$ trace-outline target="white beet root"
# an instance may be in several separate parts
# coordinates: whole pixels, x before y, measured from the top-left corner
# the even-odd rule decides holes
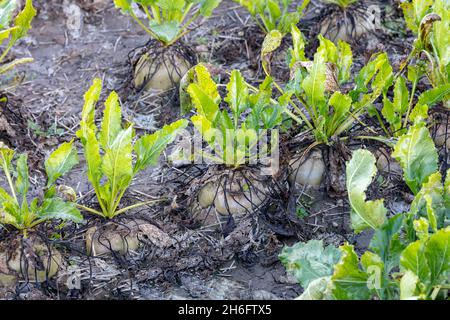
[[[217,182],[209,182],[199,191],[198,196],[199,205],[204,209],[214,205],[215,210],[221,215],[228,216],[229,214],[237,216],[252,212],[266,200],[266,188],[263,183],[252,179],[250,185],[241,177],[235,178],[232,182],[228,182],[225,187]]]
[[[321,184],[324,176],[325,170],[325,165],[322,154],[321,150],[315,150],[310,152],[310,154],[304,157],[307,157],[305,161],[301,161],[297,158],[290,161],[291,173],[289,176],[289,180],[292,184],[294,182],[300,185],[306,186],[310,186],[314,188],[318,188]]]
[[[379,172],[386,173],[388,174],[391,173],[399,175],[402,175],[402,169],[400,165],[396,160],[391,157],[389,151],[388,153],[385,149],[381,149],[376,151],[375,154],[377,161],[376,165]]]
[[[140,246],[141,241],[147,241],[155,244],[159,247],[167,247],[173,244],[173,240],[164,232],[157,227],[143,220],[129,221],[126,225],[110,223],[100,230],[96,227],[89,228],[86,233],[86,244],[87,254],[93,256],[100,256],[111,253],[113,251],[123,255],[130,251],[136,251]]]
[[[218,186],[216,183],[210,182],[205,185],[205,186],[201,188],[200,192],[198,194],[198,201],[200,205],[202,208],[206,208],[210,206],[214,203],[214,200],[216,192]]]
[[[182,56],[174,52],[168,52],[159,59],[155,61],[155,60],[147,54],[143,54],[136,64],[134,72],[134,84],[136,88],[140,88],[145,85],[144,90],[149,91],[153,90],[160,91],[165,91],[171,89],[179,82],[182,77],[190,68],[190,63]]]
[[[42,282],[55,276],[59,270],[62,263],[62,257],[60,252],[53,248],[50,249],[50,253],[47,246],[43,244],[34,244],[33,247],[34,254],[36,254],[42,262],[43,266],[43,269],[38,268],[29,260],[27,265],[26,261],[22,255],[20,247],[17,248],[12,255],[8,263],[7,261],[9,269],[21,275],[26,272],[28,277],[28,280],[33,281]]]
[[[449,125],[446,129],[446,124],[438,124],[434,140],[436,146],[440,147],[444,146],[444,144],[447,149],[450,149],[450,127]]]

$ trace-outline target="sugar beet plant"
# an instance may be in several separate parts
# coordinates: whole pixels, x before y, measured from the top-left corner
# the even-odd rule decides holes
[[[118,96],[115,92],[111,93],[105,103],[101,127],[97,128],[95,121],[95,106],[99,98],[102,88],[101,79],[95,79],[92,85],[85,95],[85,99],[80,126],[77,135],[83,145],[87,168],[87,176],[94,189],[101,211],[79,205],[82,209],[105,218],[112,218],[132,208],[152,203],[153,201],[143,202],[119,209],[120,202],[124,194],[130,185],[134,176],[139,172],[156,163],[161,153],[165,148],[175,137],[177,133],[187,125],[187,120],[180,120],[165,126],[160,130],[152,134],[143,135],[133,143],[134,137],[133,125],[129,124],[123,129],[122,125],[121,109]],[[133,162],[133,151],[136,158]]]
[[[45,168],[47,175],[47,181],[46,190],[42,199],[38,197],[28,202],[30,184],[26,153],[22,154],[17,157],[17,161],[14,161],[14,151],[2,144],[0,147],[0,165],[8,183],[9,188],[9,192],[0,187],[0,225],[5,226],[10,225],[22,231],[26,234],[28,230],[47,220],[54,219],[60,219],[71,220],[75,222],[81,222],[82,218],[81,214],[72,202],[65,201],[58,195],[56,183],[57,179],[67,173],[72,167],[78,163],[77,154],[71,143],[64,143],[48,157],[45,163]],[[64,190],[71,190],[65,187]]]
[[[450,28],[450,5],[448,1],[440,0],[413,0],[401,4],[407,25],[416,36],[412,52],[403,66],[405,66],[413,60],[416,67],[421,69],[421,73],[424,74],[435,89],[440,91],[441,95],[445,97],[445,105],[449,108],[450,90],[450,37],[448,31]]]
[[[293,11],[290,7],[293,2],[292,0],[234,0],[246,9],[264,33],[268,33],[274,30],[278,30],[284,35],[290,32],[292,25],[297,25],[303,14],[304,9],[308,6],[310,0],[303,0],[301,5],[297,6]]]
[[[350,72],[352,65],[352,54],[350,46],[345,42],[339,41],[337,45],[325,38],[319,35],[320,45],[314,55],[314,61],[307,60],[304,52],[305,44],[304,38],[298,28],[292,27],[293,45],[290,64],[291,72],[291,79],[284,89],[278,86],[282,94],[278,101],[281,105],[286,106],[286,110],[294,120],[301,124],[305,124],[313,133],[317,144],[330,144],[332,138],[341,136],[354,122],[358,121],[360,117],[391,85],[393,78],[392,68],[386,54],[382,53],[374,55],[369,63],[361,69],[354,79],[355,87],[348,94],[341,91],[340,86],[350,80]],[[267,50],[263,49],[263,55],[276,49],[276,45]]]
[[[227,93],[223,100],[220,95],[218,85],[214,82],[205,66],[198,64],[190,72],[192,82],[186,89],[191,99],[183,99],[185,105],[181,109],[190,110],[192,106],[196,114],[190,118],[195,128],[200,134],[207,147],[194,152],[193,158],[207,160],[210,168],[216,168],[212,177],[205,182],[200,189],[197,197],[202,208],[210,208],[213,203],[216,211],[223,215],[240,214],[253,211],[267,198],[269,183],[265,183],[267,177],[261,177],[256,169],[272,156],[272,152],[278,147],[278,132],[270,130],[278,127],[282,120],[282,111],[275,101],[271,100],[272,90],[272,79],[268,76],[258,89],[247,84],[239,71],[233,69],[229,82],[226,86]]]
[[[370,113],[376,115],[380,120],[381,126],[385,132],[386,136],[390,136],[399,137],[405,133],[410,124],[425,121],[428,117],[428,109],[446,100],[446,96],[450,93],[450,87],[446,86],[442,86],[429,89],[423,92],[415,100],[415,95],[418,84],[423,74],[421,68],[416,65],[408,65],[407,79],[402,75],[398,75],[393,88],[393,99],[387,98],[387,92],[383,92],[383,106],[381,110],[382,115],[388,126],[385,126],[378,112],[375,108],[370,108]],[[408,83],[411,87],[411,90],[408,89]]]
[[[36,13],[31,0],[27,0],[23,9],[14,18],[13,16],[18,7],[18,0],[0,0],[0,44],[7,42],[6,46],[0,56],[0,76],[11,70],[17,65],[27,63],[34,60],[31,58],[23,58],[7,61],[8,54],[12,48],[17,42],[19,40],[25,36],[31,27],[31,22]],[[5,85],[4,83],[0,83],[0,88]]]
[[[215,8],[219,5],[220,0],[114,0],[115,5],[125,14],[130,16],[145,30],[152,40],[147,45],[147,50],[141,53],[134,65],[134,86],[139,89],[166,91],[174,88],[182,77],[196,62],[196,58],[191,49],[181,43],[181,38],[190,31],[191,24],[201,17],[206,18],[210,16]],[[147,21],[143,22],[143,16]]]
[[[285,248],[279,257],[287,269],[294,274],[305,290],[300,299],[335,299],[339,300],[354,299],[371,299],[375,297],[379,299],[445,299],[449,288],[450,264],[450,252],[448,248],[450,244],[450,170],[446,173],[447,179],[443,182],[438,167],[438,155],[428,130],[423,123],[417,123],[409,128],[408,132],[401,136],[395,146],[393,155],[401,164],[405,181],[415,196],[408,212],[397,214],[389,218],[382,199],[366,200],[366,190],[376,173],[375,158],[368,150],[356,150],[347,165],[347,184],[351,213],[352,228],[358,233],[367,229],[374,229],[374,234],[367,250],[359,258],[352,245],[346,244],[338,248],[331,246],[324,247],[321,241],[314,240]]]
[[[212,79],[206,67],[200,64],[193,68],[195,80],[188,86],[187,90],[192,100],[196,115],[192,116],[191,120],[195,127],[201,134],[203,138],[208,144],[213,152],[211,154],[201,151],[201,155],[217,164],[223,164],[227,166],[236,168],[249,163],[258,155],[253,152],[258,142],[267,131],[279,125],[282,119],[281,109],[271,100],[272,90],[272,79],[268,76],[257,91],[251,94],[251,89],[237,69],[232,71],[230,80],[226,87],[228,92],[224,100],[228,107],[221,110],[222,99],[219,94],[217,85]]]
[[[199,17],[209,17],[220,2],[220,0],[126,0],[114,0],[116,7],[121,9],[123,13],[130,15],[151,37],[159,41],[166,46],[170,46],[183,36],[189,32],[190,25]],[[140,9],[145,13],[146,23],[141,20],[135,12],[136,9]]]

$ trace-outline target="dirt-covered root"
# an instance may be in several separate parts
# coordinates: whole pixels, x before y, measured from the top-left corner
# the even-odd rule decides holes
[[[199,186],[192,194],[190,209],[194,219],[203,225],[220,224],[220,222],[228,220],[230,216],[236,218],[240,218],[248,214],[256,214],[266,205],[270,203],[272,199],[276,198],[280,188],[275,178],[269,175],[262,175],[259,169],[225,169],[200,182]]]
[[[380,6],[374,5],[369,5],[363,2],[361,2],[344,9],[334,5],[330,5],[322,11],[319,17],[319,22],[312,30],[313,35],[321,34],[326,38],[334,42],[341,40],[351,43],[353,43],[361,37],[374,32],[382,28],[381,21],[381,10]]]
[[[389,152],[386,148],[380,148],[375,152],[375,156],[377,160],[376,165],[379,172],[389,178],[392,174],[393,175],[401,177],[402,173],[402,169],[400,165],[396,160],[392,158],[391,154],[390,150]]]
[[[176,88],[180,80],[183,76],[191,67],[197,63],[197,59],[194,52],[186,45],[179,41],[172,45],[167,47],[163,46],[158,41],[152,40],[143,47],[133,50],[129,55],[131,66],[132,64],[133,82],[134,88],[139,91],[147,91],[164,92]]]
[[[449,123],[441,122],[443,123],[438,123],[435,127],[433,131],[433,136],[435,144],[438,147],[447,148],[445,149],[450,150],[450,125]]]
[[[295,184],[301,185],[307,187],[319,188],[323,181],[325,174],[325,163],[321,149],[315,149],[309,152],[308,151],[302,152],[291,160],[289,164],[289,177],[288,177],[290,185]]]
[[[10,240],[3,242],[0,246],[0,286],[6,286],[11,287],[16,285],[19,280],[27,282],[43,282],[53,278],[64,265],[61,253],[51,245],[32,233],[27,239],[17,235],[11,235]]]
[[[133,220],[129,219],[128,221],[118,222],[113,221],[107,222],[100,226],[93,226],[86,231],[85,237],[87,254],[95,257],[110,254],[118,254],[123,255],[136,251],[142,246],[146,244],[153,245],[164,248],[168,247],[174,244],[174,240],[158,227],[144,220],[138,219]]]

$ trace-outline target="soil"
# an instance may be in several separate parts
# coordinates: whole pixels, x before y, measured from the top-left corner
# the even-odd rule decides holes
[[[308,213],[301,217],[301,227],[290,228],[287,217],[279,212],[270,217],[279,217],[271,222],[251,215],[236,221],[227,236],[215,228],[190,228],[185,205],[186,195],[181,192],[196,174],[195,168],[173,168],[162,160],[159,165],[139,175],[124,199],[124,206],[132,199],[153,199],[163,195],[171,200],[163,205],[134,210],[115,223],[144,219],[158,228],[164,238],[175,240],[172,244],[163,247],[160,241],[145,240],[139,250],[122,255],[115,254],[99,257],[87,257],[84,246],[84,232],[91,226],[99,227],[105,223],[90,215],[81,226],[50,224],[40,227],[38,232],[62,253],[66,264],[55,278],[49,280],[46,284],[22,283],[16,288],[0,288],[0,298],[35,299],[232,299],[293,299],[303,291],[287,274],[277,257],[284,245],[291,245],[299,240],[323,239],[326,244],[339,245],[347,241],[355,245],[359,251],[367,247],[370,234],[353,235],[349,226],[349,208],[345,194],[332,198],[324,187],[319,190],[301,190],[295,201]],[[19,68],[17,73],[24,76],[23,82],[8,93],[10,114],[6,119],[14,125],[21,120],[21,129],[6,138],[12,146],[33,155],[31,169],[35,191],[45,184],[42,158],[60,143],[74,138],[83,105],[83,96],[95,77],[102,78],[104,85],[101,102],[112,89],[120,94],[126,119],[135,123],[140,132],[150,132],[180,116],[177,100],[132,91],[129,53],[148,42],[148,36],[128,17],[119,14],[111,1],[61,0],[34,0],[38,12],[29,35],[11,52],[17,56],[33,56],[34,63]],[[264,37],[243,8],[228,0],[224,0],[207,22],[194,28],[183,40],[197,53],[200,61],[217,65],[223,70],[240,69],[247,81],[257,85],[263,77],[259,61],[259,47]],[[395,67],[406,57],[411,44],[411,36],[394,34],[388,28],[379,33],[366,35],[366,41],[359,41],[353,45],[357,69],[365,63],[373,52],[387,50]],[[397,212],[409,206],[396,182],[379,178],[368,197],[373,198],[384,196],[388,206]],[[63,181],[75,188],[85,204],[96,206],[82,161]],[[312,0],[312,4],[300,27],[307,35],[321,15],[321,3]],[[271,66],[277,78],[284,82],[288,73],[283,65],[289,42],[289,37]],[[395,10],[392,15],[382,17],[385,22],[394,23],[399,13]],[[395,9],[397,1],[381,1],[383,6]],[[0,237],[1,241],[9,241],[16,236],[3,233]]]

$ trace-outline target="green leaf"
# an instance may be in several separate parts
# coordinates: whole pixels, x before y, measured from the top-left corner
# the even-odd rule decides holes
[[[155,22],[150,24],[150,30],[154,32],[157,35],[158,39],[164,43],[169,43],[175,39],[177,37],[181,30],[179,23],[174,21],[170,21],[170,22],[161,23],[157,23]]]
[[[262,45],[261,52],[261,56],[264,57],[269,54],[275,51],[281,44],[281,43],[283,36],[281,32],[277,30],[271,30],[265,37]]]
[[[433,4],[433,0],[412,0],[412,2],[404,2],[400,4],[400,5],[403,10],[404,15],[407,26],[415,33],[417,33],[420,24],[422,20],[429,10]]]
[[[101,167],[104,174],[107,178],[113,191],[117,189],[115,188],[126,186],[130,183],[133,176],[132,155],[132,144],[133,128],[131,126],[126,129],[121,131],[116,137],[110,147],[105,149],[105,153],[103,158]]]
[[[450,11],[448,1],[444,0],[435,0],[433,8],[433,12],[437,14],[441,17],[441,21],[434,22],[433,27],[433,45],[436,49],[436,51],[439,61],[440,66],[450,66],[450,46],[448,45],[450,42],[450,35],[448,31],[450,28]]]
[[[11,171],[11,166],[12,160],[14,156],[14,151],[6,146],[1,142],[0,143],[0,164],[4,172],[6,173]]]
[[[221,100],[221,98],[218,92],[217,84],[214,82],[209,73],[207,68],[203,65],[202,64],[198,64],[198,65],[194,67],[196,79],[196,83],[216,104],[220,104]]]
[[[424,122],[428,117],[428,107],[427,105],[423,105],[417,104],[412,110],[409,117],[411,122],[414,124],[419,124]]]
[[[417,236],[420,240],[426,240],[429,236],[429,225],[428,220],[422,217],[421,216],[418,220],[414,220],[413,224],[415,232],[416,232]]]
[[[17,8],[17,0],[3,0],[1,1],[0,2],[0,29],[6,29],[10,24],[11,19],[15,9]]]
[[[26,199],[26,195],[28,191],[30,184],[29,179],[29,175],[27,161],[27,154],[21,154],[17,160],[16,171],[17,169],[16,188],[17,192],[24,197],[25,201]]]
[[[0,187],[0,207],[3,202],[14,202],[14,200],[6,191],[6,190]]]
[[[341,259],[335,266],[334,273],[332,277],[333,287],[332,292],[336,299],[341,300],[366,300],[370,298],[371,294],[369,289],[367,286],[368,274],[360,269],[358,258],[354,250],[353,246],[346,244],[340,247],[341,253]]]
[[[296,62],[305,61],[307,60],[305,56],[305,48],[306,44],[305,39],[303,35],[298,28],[294,25],[292,25],[291,30],[292,42],[293,40],[293,46],[290,52],[291,52],[291,59],[289,67],[292,68]]]
[[[20,39],[26,35],[29,29],[31,29],[31,22],[36,14],[36,11],[32,4],[32,0],[26,0],[25,6],[23,10],[17,15],[14,21],[14,25],[18,28],[13,29],[10,34],[11,40],[9,46],[12,46],[16,41]]]
[[[432,284],[439,284],[443,280],[449,280],[450,262],[450,227],[446,227],[448,228],[438,230],[435,234],[431,235],[429,239],[426,244],[425,249],[424,255],[426,259],[430,272],[430,279]]]
[[[444,189],[441,182],[442,178],[441,174],[439,172],[435,172],[429,176],[426,182],[422,186],[420,190],[417,194],[411,205],[410,213],[414,215],[420,215],[424,216],[426,212],[429,222],[433,229],[436,230],[439,222],[439,227],[443,224],[445,216],[444,197]]]
[[[325,57],[326,62],[331,62],[335,64],[337,64],[338,58],[338,50],[335,44],[331,41],[325,38],[321,35],[318,36],[319,42],[319,46],[317,50],[317,51]]]
[[[221,0],[200,0],[200,14],[205,17],[208,17],[212,15],[212,13],[216,7],[220,4]]]
[[[89,128],[86,129],[85,135],[82,141],[84,148],[84,156],[86,160],[87,166],[87,173],[88,179],[95,189],[99,189],[100,181],[103,175],[101,168],[102,160],[100,154],[100,146],[98,141],[93,130]]]
[[[313,64],[309,73],[301,83],[301,87],[305,92],[306,97],[309,103],[315,111],[313,116],[318,117],[319,114],[325,114],[323,108],[325,104],[325,92],[326,70],[325,58],[322,53],[318,51],[315,55]]]
[[[409,103],[409,93],[408,88],[407,88],[405,79],[403,77],[399,77],[396,82],[394,88],[394,97],[393,106],[395,111],[401,116],[407,111]]]
[[[353,62],[353,58],[351,48],[349,44],[339,39],[338,44],[338,59],[336,63],[338,67],[339,71],[338,78],[339,83],[341,84],[349,80],[350,79],[351,71],[351,67]]]
[[[122,10],[123,13],[128,13],[132,12],[131,0],[114,0],[115,7]]]
[[[394,148],[392,155],[396,160],[400,162],[402,168],[405,181],[415,195],[419,191],[421,186],[431,174],[438,170],[437,169],[438,155],[431,137],[427,128],[423,126],[415,125],[410,127],[410,128],[406,134],[400,137]]]
[[[430,280],[430,271],[425,254],[424,246],[423,242],[419,240],[408,245],[402,253],[400,257],[400,270],[403,272],[410,271],[417,275],[421,282],[428,283]]]
[[[365,251],[361,258],[361,264],[368,276],[367,282],[366,284],[368,289],[373,290],[380,298],[384,298],[385,294],[384,290],[386,287],[386,281],[384,275],[385,266],[381,258],[376,254],[369,251]]]
[[[192,100],[198,114],[206,117],[209,121],[213,122],[215,119],[219,111],[219,107],[217,102],[217,98],[212,87],[208,86],[208,87],[201,86],[201,84],[193,83],[189,85],[187,90]]]
[[[418,286],[420,282],[418,276],[413,272],[409,270],[405,272],[405,273],[401,279],[400,284],[400,300],[414,300],[418,299],[419,291]]]
[[[444,84],[424,92],[419,96],[418,100],[417,105],[426,105],[429,107],[431,107],[436,104],[444,100],[445,97],[450,95],[450,83],[448,84]]]
[[[448,169],[446,173],[446,178],[444,184],[444,193],[445,207],[447,210],[447,215],[450,215],[450,213],[448,212],[450,209],[450,169]]]
[[[62,144],[49,156],[45,162],[45,167],[48,179],[47,183],[47,187],[51,186],[57,179],[71,170],[78,162],[77,150],[73,147],[73,141],[70,142],[66,142]]]
[[[281,43],[283,36],[281,32],[277,30],[273,30],[266,34],[266,35],[262,45],[261,54],[261,59],[263,68],[266,75],[270,75],[271,71],[270,64],[270,58],[272,54],[281,44]]]
[[[400,240],[400,232],[404,219],[403,214],[398,214],[393,217],[387,220],[380,228],[376,229],[369,245],[369,249],[378,254],[381,258],[384,264],[386,269],[386,273],[388,273],[394,268],[398,266],[399,261],[401,253],[405,247]]]
[[[47,219],[57,219],[70,220],[74,222],[79,223],[83,221],[83,218],[81,214],[78,209],[76,209],[74,203],[66,202],[60,199],[56,198],[52,198],[50,199],[45,199],[42,205],[39,209],[38,216],[40,218]]]
[[[294,275],[303,288],[307,288],[310,284],[313,281],[333,274],[334,265],[339,261],[340,253],[338,249],[331,245],[324,247],[322,240],[311,240],[306,243],[299,242],[291,247],[284,247],[279,257],[281,261],[288,271]]]
[[[89,135],[88,130],[89,128],[95,134],[97,130],[95,123],[95,106],[100,96],[102,88],[102,84],[101,79],[95,78],[91,86],[84,96],[85,103],[84,104],[81,117],[80,128],[76,134],[82,141],[86,140],[88,135]]]
[[[377,172],[375,163],[376,161],[374,156],[369,151],[360,149],[354,152],[351,160],[347,164],[346,173],[347,184],[346,182],[350,204],[352,208],[351,214],[352,228],[358,233],[369,227],[376,229],[383,225],[386,220],[386,215],[387,211],[383,204],[383,200],[367,201],[365,191],[370,184],[373,177]]]
[[[173,141],[178,133],[188,125],[187,120],[181,119],[169,125],[165,125],[162,129],[152,134],[143,136],[136,141],[134,148],[137,158],[134,169],[134,174],[144,169],[150,165],[155,165],[161,153],[166,147],[169,144]]]
[[[236,70],[232,70],[231,77],[229,82],[227,85],[227,89],[228,93],[225,99],[236,118],[238,118],[241,111],[245,109],[247,105],[248,89],[247,85],[240,72]]]
[[[337,91],[332,94],[329,100],[328,104],[333,107],[334,111],[332,114],[332,116],[327,118],[327,122],[326,126],[328,131],[328,136],[332,136],[336,132],[339,127],[349,116],[349,112],[351,107],[352,101],[351,97]]]
[[[372,60],[363,67],[355,78],[355,88],[350,93],[350,94],[354,102],[359,100],[367,104],[371,104],[386,88],[390,86],[393,79],[392,68],[389,63],[388,55],[385,52],[372,56]],[[360,94],[369,92],[368,84],[372,81],[372,85],[371,85],[373,93],[368,95],[364,98],[360,98]]]
[[[114,140],[122,129],[122,124],[121,126],[122,118],[118,94],[113,91],[109,96],[105,103],[105,107],[102,124],[101,123],[100,142],[103,148],[109,148],[114,141]]]
[[[331,291],[331,287],[332,283],[331,280],[331,276],[327,277],[324,277],[313,280],[304,291],[296,300],[332,300],[333,298]]]

